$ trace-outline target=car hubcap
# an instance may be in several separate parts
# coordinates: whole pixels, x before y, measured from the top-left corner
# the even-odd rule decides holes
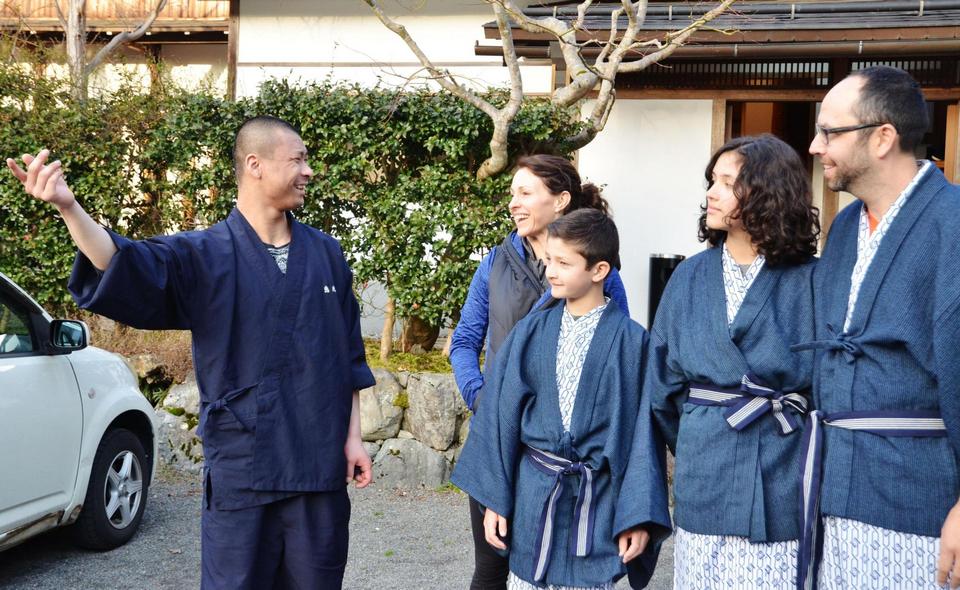
[[[109,467],[105,483],[104,495],[106,518],[115,529],[123,529],[130,525],[138,513],[141,502],[141,495],[143,478],[140,464],[135,454],[129,451],[123,451],[114,458]]]

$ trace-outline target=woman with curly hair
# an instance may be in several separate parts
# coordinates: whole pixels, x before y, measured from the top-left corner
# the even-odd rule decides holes
[[[808,410],[812,372],[812,353],[790,353],[791,344],[813,340],[811,278],[819,226],[807,172],[795,150],[771,134],[733,139],[715,153],[706,169],[707,193],[699,223],[699,237],[711,247],[681,263],[670,279],[652,326],[640,415],[624,487],[636,488],[630,498],[662,498],[666,484],[665,445],[674,455],[675,588],[717,588],[786,589],[795,583],[800,518],[797,473],[804,413]],[[662,523],[669,512],[666,503],[649,503],[639,521],[622,524],[632,526]],[[638,509],[622,500],[617,513],[635,514]],[[650,479],[651,466],[663,476]]]

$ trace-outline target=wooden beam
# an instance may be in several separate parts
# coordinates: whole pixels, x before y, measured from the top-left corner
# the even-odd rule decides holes
[[[839,206],[839,194],[828,187],[827,179],[823,179],[822,184],[822,205],[820,210],[821,224],[820,247],[822,251],[827,239],[830,227],[838,212]]]
[[[617,88],[617,99],[724,99],[728,101],[754,101],[821,102],[829,89],[805,90],[780,90],[758,89],[733,90],[715,89],[679,89],[661,88],[649,89],[627,88]],[[928,101],[960,101],[960,87],[953,88],[923,88],[923,94]],[[594,98],[596,93],[591,93]]]
[[[230,100],[236,100],[237,65],[239,26],[239,6],[240,0],[230,0],[229,7],[229,20],[227,58],[227,98]]]
[[[711,141],[711,153],[715,152],[725,143],[727,134],[727,101],[724,99],[713,99],[712,118]]]
[[[948,181],[956,184],[960,183],[960,103],[949,105],[947,109],[946,139],[944,169],[944,173]]]

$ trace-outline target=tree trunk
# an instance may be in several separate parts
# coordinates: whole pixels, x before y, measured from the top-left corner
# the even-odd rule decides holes
[[[395,320],[395,301],[392,297],[388,297],[385,314],[383,330],[381,335],[380,348],[380,361],[386,362],[392,350],[393,340],[393,335]]]
[[[442,350],[443,357],[449,358],[451,350],[453,334],[454,332],[452,328],[446,338],[445,343]]]
[[[68,66],[71,79],[73,99],[84,101],[87,97],[87,85],[85,52],[86,48],[86,29],[85,8],[86,0],[69,0],[67,8],[65,32],[65,42]]]

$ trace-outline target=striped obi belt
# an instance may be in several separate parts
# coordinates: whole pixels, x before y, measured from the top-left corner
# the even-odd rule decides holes
[[[822,428],[826,426],[864,432],[886,437],[943,437],[947,435],[945,424],[938,411],[914,410],[906,411],[868,411],[825,413],[816,409],[808,415],[808,426],[804,434],[801,465],[802,469],[801,485],[802,535],[800,542],[797,575],[797,588],[802,590],[809,574],[815,585],[817,565],[812,557],[819,521],[819,503],[824,445]]]
[[[562,477],[579,475],[580,479],[577,501],[575,506],[574,525],[571,531],[570,550],[571,554],[578,557],[588,556],[591,551],[595,517],[594,480],[595,470],[582,462],[574,462],[550,453],[527,446],[524,451],[525,455],[538,470],[555,478],[554,487],[544,504],[539,523],[539,540],[535,555],[533,577],[536,582],[542,582],[548,567],[552,543],[555,509],[563,490]]]
[[[726,406],[725,417],[730,426],[738,431],[742,430],[769,411],[778,422],[783,434],[790,434],[802,425],[802,416],[808,411],[808,399],[799,393],[785,393],[763,386],[751,373],[743,376],[740,387],[734,388],[721,388],[707,383],[690,383],[688,401],[697,405],[712,406]]]

